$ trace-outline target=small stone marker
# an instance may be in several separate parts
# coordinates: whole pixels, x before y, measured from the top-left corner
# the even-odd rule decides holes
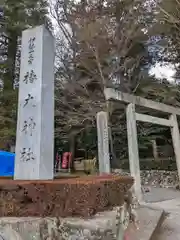
[[[108,129],[108,122],[107,113],[105,112],[101,112],[97,113],[97,124],[98,142],[98,152],[99,168],[99,172],[100,174],[105,173],[110,173],[110,164],[109,147]]]
[[[16,142],[16,151],[15,166],[14,179],[24,180],[53,179],[54,147],[54,58],[55,54],[54,39],[50,32],[42,25],[34,28],[23,31],[22,38],[21,64],[20,73],[19,92],[18,115]]]

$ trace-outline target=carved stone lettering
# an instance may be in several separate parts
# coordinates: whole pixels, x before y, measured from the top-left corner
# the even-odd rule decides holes
[[[24,30],[22,34],[21,43],[21,64],[20,69],[19,92],[18,114],[17,124],[15,165],[14,172],[14,179],[34,180],[37,179],[53,179],[54,169],[54,64],[55,50],[54,46],[55,42],[51,32],[45,28],[46,27],[42,25],[36,27]]]
[[[32,150],[30,149],[32,148],[23,148],[20,153],[20,157],[22,161],[26,161],[26,162],[31,160],[35,160],[34,154]]]
[[[34,98],[31,94],[27,94],[29,95],[25,98],[24,102],[23,107],[26,107],[29,103],[30,102],[35,99]],[[37,105],[33,104],[31,105],[34,107]]]
[[[26,84],[30,83],[34,83],[37,79],[37,77],[34,71],[35,70],[31,70],[31,71],[26,73],[24,77],[23,82]]]
[[[36,38],[34,37],[33,37],[29,39],[29,46],[28,44],[29,50],[28,48],[29,52],[28,50],[29,53],[28,62],[30,64],[32,64],[32,63],[34,59],[35,44],[35,42]]]
[[[23,131],[26,135],[29,131],[29,133],[31,137],[35,128],[36,124],[34,121],[33,117],[28,118],[30,119],[24,121],[23,126],[22,133]]]

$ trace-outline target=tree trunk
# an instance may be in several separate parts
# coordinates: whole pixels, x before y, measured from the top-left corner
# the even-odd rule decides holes
[[[7,53],[8,58],[6,64],[7,62],[7,66],[6,68],[7,70],[5,75],[4,84],[4,91],[12,90],[13,88],[15,76],[15,68],[16,60],[17,46],[17,42],[18,38],[17,33],[13,31],[9,31],[8,38],[9,36],[8,49],[8,55]]]
[[[17,95],[17,91],[14,90],[13,87],[15,76],[15,65],[16,61],[17,41],[18,38],[16,32],[10,31],[12,32],[9,31],[8,35],[9,39],[7,53],[7,60],[5,63],[5,69],[4,67],[5,72],[2,77],[3,83],[3,91],[1,97],[1,104],[2,110],[1,114],[4,119],[7,119],[3,125],[2,128],[8,129],[9,133],[8,132],[6,138],[5,142],[10,145],[11,139],[11,138],[15,136],[16,123],[15,118],[16,120],[16,115]],[[1,135],[0,138],[3,139],[4,135]]]

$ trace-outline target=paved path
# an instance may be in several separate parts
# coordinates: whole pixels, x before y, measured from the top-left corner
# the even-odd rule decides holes
[[[180,238],[180,198],[178,198],[176,199],[170,200],[162,202],[159,202],[151,204],[152,205],[156,207],[161,208],[168,212],[170,214],[164,222],[161,228],[157,237],[157,240],[179,240]]]
[[[161,188],[149,187],[151,188],[150,192],[144,194],[144,198],[145,202],[158,202],[180,198],[180,191],[172,189],[166,188]]]
[[[169,213],[169,215],[165,221],[164,222],[160,230],[156,240],[180,240],[180,191],[176,191],[171,189],[153,188],[152,187],[151,192],[145,194],[144,199],[145,197],[146,202],[151,203],[151,207],[152,206],[163,209]]]

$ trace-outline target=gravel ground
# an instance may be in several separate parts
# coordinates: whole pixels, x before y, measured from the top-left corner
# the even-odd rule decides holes
[[[169,188],[179,189],[179,180],[177,171],[173,171],[157,170],[142,170],[140,171],[141,177],[141,184],[144,185],[149,185],[154,187]],[[131,174],[127,171],[120,169],[114,169],[113,172],[116,173],[123,175],[128,175]]]

